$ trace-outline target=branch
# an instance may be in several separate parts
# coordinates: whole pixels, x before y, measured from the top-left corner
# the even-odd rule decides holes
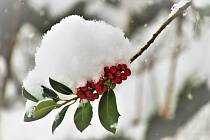
[[[178,9],[180,10],[177,10],[177,12],[168,18],[160,27],[153,35],[150,40],[146,43],[146,45],[141,48],[138,53],[137,53],[130,59],[130,63],[131,63],[144,53],[150,46],[155,40],[162,31],[172,22],[175,18],[179,16],[191,5],[191,1],[187,1],[189,2],[186,2],[183,6]]]

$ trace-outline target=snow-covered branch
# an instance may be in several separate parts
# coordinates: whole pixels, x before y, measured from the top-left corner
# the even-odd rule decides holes
[[[162,24],[145,45],[130,59],[130,63],[131,63],[135,60],[147,50],[155,40],[166,27],[177,17],[183,14],[187,8],[191,5],[191,0],[182,0],[182,1],[176,4],[174,8],[173,6],[174,11],[173,9],[170,14],[168,19]]]
[[[88,127],[91,121],[93,112],[92,109],[91,102],[97,99],[101,96],[99,103],[98,110],[99,119],[104,128],[113,133],[116,132],[118,121],[120,115],[117,108],[116,98],[113,90],[117,84],[120,84],[124,81],[132,74],[128,64],[131,63],[147,49],[154,41],[157,37],[175,18],[179,16],[191,5],[191,1],[187,0],[183,0],[174,6],[172,11],[168,18],[147,43],[131,60],[132,50],[130,41],[125,37],[123,32],[118,28],[112,26],[102,21],[90,21],[76,15],[69,16],[61,20],[61,22],[55,25],[44,35],[40,46],[35,55],[35,67],[28,75],[23,82],[23,96],[28,100],[26,104],[26,113],[24,117],[24,122],[29,122],[38,120],[44,117],[54,109],[63,108],[54,121],[52,128],[52,133],[60,125],[69,107],[79,99],[80,99],[80,104],[74,115],[74,122],[78,130],[82,132],[84,130]],[[82,116],[86,113],[85,117]],[[70,96],[76,96],[73,98]]]

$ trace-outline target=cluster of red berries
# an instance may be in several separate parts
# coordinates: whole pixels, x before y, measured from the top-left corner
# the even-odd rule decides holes
[[[104,80],[100,79],[97,83],[95,83],[92,81],[88,81],[86,85],[82,87],[77,88],[77,94],[76,92],[77,96],[81,99],[79,100],[86,99],[90,101],[94,101],[94,100],[99,98],[99,94],[100,95],[107,91],[108,89],[108,85],[104,84]]]
[[[104,67],[104,74],[100,79],[98,82],[88,81],[85,86],[77,88],[77,92],[76,94],[80,99],[80,101],[84,99],[86,99],[90,101],[94,101],[94,100],[99,98],[99,94],[100,95],[106,92],[110,87],[108,86],[111,86],[107,84],[106,81],[110,81],[110,84],[121,84],[123,80],[126,80],[128,76],[132,75],[131,74],[131,71],[127,66],[126,64],[117,64],[119,65],[108,67],[109,66]]]
[[[126,64],[118,64],[117,66],[105,67],[104,68],[104,77],[105,77],[111,80],[111,82],[117,84],[121,84],[123,80],[126,80],[128,76],[132,75],[131,74],[131,71],[127,66]]]

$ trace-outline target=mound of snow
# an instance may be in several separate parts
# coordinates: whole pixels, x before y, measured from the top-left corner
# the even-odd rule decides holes
[[[33,95],[38,98],[42,98],[42,90],[41,85],[44,85],[50,87],[48,79],[50,77],[69,86],[74,92],[76,88],[85,84],[87,80],[98,80],[103,73],[103,68],[106,66],[111,66],[116,64],[121,63],[129,64],[129,60],[131,57],[131,51],[132,53],[131,45],[128,39],[124,37],[124,33],[118,28],[113,27],[101,21],[88,21],[79,16],[73,15],[75,16],[70,16],[64,19],[59,23],[55,25],[44,35],[42,40],[41,45],[38,49],[35,56],[35,68],[31,71],[23,82],[23,86]]]

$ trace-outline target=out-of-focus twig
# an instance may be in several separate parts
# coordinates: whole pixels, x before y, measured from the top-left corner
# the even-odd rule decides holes
[[[6,62],[7,72],[2,81],[2,86],[0,90],[0,109],[2,105],[3,107],[4,101],[5,103],[4,99],[6,91],[7,82],[11,79],[13,78],[12,70],[11,65],[11,61],[15,43],[16,35],[19,29],[19,20],[21,8],[22,5],[17,2],[15,2],[12,0],[8,0],[5,4],[4,6],[9,9],[11,10],[9,16],[5,15],[1,15],[4,20],[0,21],[2,30],[3,30],[3,34],[8,34],[8,36],[5,40],[2,36],[2,38],[0,38],[0,41],[2,44],[0,55],[2,55],[4,58]],[[13,5],[16,5],[16,7],[14,10]]]
[[[182,51],[183,34],[182,28],[183,22],[183,17],[179,17],[179,19],[177,25],[177,45],[174,49],[172,53],[171,60],[170,68],[169,69],[168,84],[166,88],[166,92],[165,101],[164,107],[160,115],[166,118],[171,118],[172,116],[172,112],[171,108],[173,100],[172,101],[173,95],[172,97],[174,90],[175,81],[177,66],[177,64],[179,56]]]

